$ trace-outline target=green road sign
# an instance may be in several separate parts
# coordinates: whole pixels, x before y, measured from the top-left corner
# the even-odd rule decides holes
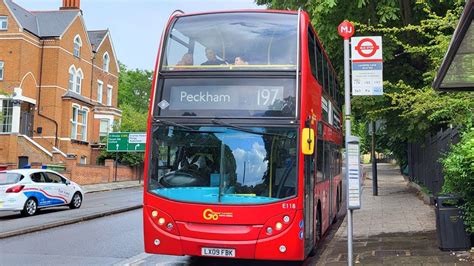
[[[133,133],[125,132],[118,132],[114,133],[108,133],[107,150],[109,152],[145,152],[146,137],[146,133],[139,133],[131,132]]]

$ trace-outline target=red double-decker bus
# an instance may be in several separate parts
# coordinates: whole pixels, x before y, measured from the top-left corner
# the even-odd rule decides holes
[[[164,31],[158,56],[152,91],[147,138],[143,216],[145,252],[160,254],[279,260],[302,260],[317,248],[320,239],[336,217],[342,198],[340,147],[342,143],[340,96],[333,68],[326,55],[305,12],[260,10],[245,10],[194,14],[173,13]]]

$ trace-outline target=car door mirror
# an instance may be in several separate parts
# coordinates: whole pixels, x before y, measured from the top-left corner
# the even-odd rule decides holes
[[[72,183],[68,180],[66,180],[65,183],[66,185],[70,185]]]

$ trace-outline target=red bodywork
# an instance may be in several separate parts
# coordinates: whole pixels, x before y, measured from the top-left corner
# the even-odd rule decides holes
[[[304,179],[303,154],[299,151],[298,180],[297,196],[291,199],[268,204],[247,206],[200,204],[179,202],[166,199],[147,192],[147,179],[149,167],[149,161],[145,160],[144,204],[143,213],[145,252],[150,253],[161,254],[201,256],[201,248],[228,248],[235,249],[235,258],[271,260],[304,260],[306,256],[304,238],[300,236],[304,233]],[[305,122],[308,117],[314,117],[311,127],[317,132],[317,123],[321,118],[321,102],[322,88],[316,79],[312,76],[308,57],[307,36],[307,28],[311,27],[309,17],[306,12],[302,12],[300,22],[301,30],[300,49],[301,59],[300,102],[299,111],[300,129],[304,128]],[[314,212],[320,205],[322,217],[322,227],[323,233],[327,230],[336,214],[329,216],[330,202],[334,203],[331,209],[336,210],[336,204],[342,188],[340,174],[333,179],[314,184]],[[151,143],[151,126],[154,103],[155,92],[161,52],[158,52],[151,94],[151,100],[148,125],[147,143]],[[342,140],[342,131],[325,123],[323,139],[341,146]],[[289,11],[252,10],[251,12],[266,12],[297,13]],[[172,15],[163,34],[161,44],[163,39],[174,18]],[[278,221],[283,224],[282,230],[275,230],[275,225]],[[265,232],[268,226],[273,227],[273,232],[270,236]],[[150,158],[150,145],[147,145],[145,158]],[[290,216],[289,222],[284,222],[283,216]],[[160,225],[159,218],[164,218],[165,223]],[[280,251],[281,246],[287,247],[285,252]],[[248,10],[230,12],[249,12]],[[155,216],[151,215],[155,211]]]

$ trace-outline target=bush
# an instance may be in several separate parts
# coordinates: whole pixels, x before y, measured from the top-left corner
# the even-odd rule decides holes
[[[463,210],[463,218],[469,232],[474,232],[474,128],[472,128],[465,133],[464,133],[460,142],[452,147],[451,151],[441,161],[443,168],[445,182],[444,180],[443,191],[445,193],[451,193],[459,196],[463,198],[465,202],[460,208]]]

